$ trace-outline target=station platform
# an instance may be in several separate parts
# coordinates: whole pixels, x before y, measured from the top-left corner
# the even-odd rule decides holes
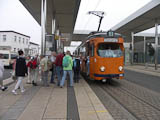
[[[92,90],[86,81],[81,77],[80,82],[74,84],[74,87],[68,87],[67,82],[67,80],[65,86],[66,87],[60,88],[54,84],[50,84],[50,86],[48,87],[42,87],[39,79],[39,85],[37,86],[33,86],[30,84],[26,84],[26,77],[24,81],[23,80],[26,91],[23,94],[18,91],[18,95],[13,95],[11,92],[15,85],[15,82],[10,78],[5,80],[3,84],[8,85],[8,89],[4,92],[0,91],[0,120],[113,120],[113,117],[111,115],[96,95]],[[155,76],[160,76],[160,68],[157,69],[159,70],[155,70],[154,66],[150,66],[146,68],[145,66],[141,65],[127,65],[124,70],[128,70]]]
[[[83,78],[81,78],[79,83],[75,83],[73,87],[67,87],[67,82],[65,86],[66,87],[61,88],[57,86],[51,83],[49,87],[42,87],[41,85],[37,86],[33,86],[30,84],[26,84],[26,77],[24,81],[23,80],[25,87],[26,91],[23,94],[18,91],[18,95],[13,95],[11,92],[13,88],[15,85],[10,77],[9,79],[5,80],[5,84],[10,84],[8,88],[5,92],[0,91],[0,120],[113,120],[112,116],[109,113],[95,94]]]

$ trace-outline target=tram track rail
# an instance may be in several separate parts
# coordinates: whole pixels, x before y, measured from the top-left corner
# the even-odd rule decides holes
[[[129,89],[125,87],[119,87],[130,94],[135,97],[139,99],[145,103],[151,106],[159,111],[160,111],[160,95],[159,95],[152,91],[150,91],[147,89],[139,86],[139,88],[144,89],[142,90],[140,91],[144,91],[145,90],[147,93],[148,94],[145,96],[138,94],[136,94],[132,89],[132,91]],[[146,99],[146,96],[147,96],[148,99]],[[134,84],[134,86],[138,86],[136,85]],[[133,82],[132,85],[133,87]],[[142,93],[145,94],[146,94],[146,93]]]
[[[108,111],[112,116],[114,119],[115,120],[137,120],[137,118],[136,118],[131,114],[119,103],[111,96],[105,91],[102,89],[100,85],[102,85],[98,83],[98,84],[97,86],[97,82],[89,81],[91,80],[86,80],[89,84],[92,89],[96,94],[101,101]]]
[[[159,109],[160,103],[159,104],[160,95],[156,93],[154,93],[154,92],[142,87],[132,83],[125,80],[113,80],[110,85],[106,84],[103,84],[99,82],[93,83],[93,81],[91,81],[87,80],[87,81],[96,94],[113,117],[116,120],[126,119],[131,120],[159,120],[160,118],[160,107]],[[113,105],[110,104],[116,104],[115,107],[109,107]],[[111,101],[107,103],[106,101]],[[116,112],[119,111],[121,112]]]
[[[141,120],[137,118],[135,114],[128,109],[127,108],[124,104],[123,104],[113,95],[109,92],[106,92],[106,89],[103,87],[101,88],[109,95],[121,106],[132,116],[132,120],[134,117],[134,119],[139,120]],[[131,119],[130,117],[129,119]],[[108,91],[108,90],[107,89],[107,91]]]
[[[136,96],[132,94],[131,94],[125,90],[121,88],[116,89],[114,88],[110,88],[113,86],[109,86],[106,88],[107,87],[102,87],[102,89],[103,89],[119,103],[130,113],[136,118],[139,120],[159,120],[160,118],[160,113],[159,109],[156,109],[158,108],[154,106],[143,100]]]

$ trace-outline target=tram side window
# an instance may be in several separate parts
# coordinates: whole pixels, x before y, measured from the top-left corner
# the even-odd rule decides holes
[[[89,41],[86,45],[86,56],[89,56],[90,50],[90,46]]]
[[[85,56],[86,54],[86,48],[84,47],[82,47],[82,56]]]
[[[90,52],[92,58],[94,55],[94,44],[91,44],[90,47]]]

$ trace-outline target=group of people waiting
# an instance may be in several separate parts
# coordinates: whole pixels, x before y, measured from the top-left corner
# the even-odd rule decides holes
[[[51,62],[51,69],[50,69],[52,73],[51,76],[50,84],[51,83],[55,83],[55,78],[57,75],[57,86],[63,87],[66,79],[67,73],[69,74],[70,80],[70,85],[72,88],[73,84],[73,71],[74,73],[74,83],[79,82],[80,66],[80,60],[78,56],[74,56],[72,59],[70,51],[67,51],[65,55],[63,53],[59,53],[57,56],[56,52],[53,52],[50,58]]]
[[[37,82],[39,74],[40,72],[41,76],[42,85],[48,88],[49,84],[49,80],[48,82],[49,76],[49,72],[51,72],[51,76],[50,81],[51,84],[58,84],[56,85],[62,88],[64,87],[65,82],[68,72],[70,79],[70,87],[73,87],[73,82],[79,82],[80,66],[80,60],[78,56],[71,56],[70,50],[69,52],[68,50],[65,54],[61,52],[57,54],[56,52],[52,52],[51,56],[49,56],[41,55],[39,59],[38,55],[34,57],[29,57],[29,56],[25,58],[22,50],[18,51],[19,56],[18,57],[15,61],[14,66],[13,64],[13,69],[16,80],[17,81],[15,86],[13,90],[12,89],[12,93],[16,95],[17,93],[17,91],[19,88],[22,93],[26,91],[25,90],[22,82],[25,76],[28,76],[27,83],[29,84],[33,84],[33,86],[37,86],[38,85]],[[3,85],[1,88],[2,89],[3,87],[3,90],[6,89]],[[56,80],[57,77],[57,82]]]

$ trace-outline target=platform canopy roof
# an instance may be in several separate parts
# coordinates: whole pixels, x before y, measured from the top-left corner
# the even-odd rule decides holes
[[[52,17],[56,19],[57,23],[57,26],[62,33],[73,33],[74,27],[76,20],[79,8],[80,2],[82,0],[47,0],[47,34],[51,34],[52,18]],[[41,0],[20,0],[20,1],[30,13],[41,26]]]
[[[160,24],[160,13],[159,15],[160,9],[160,0],[152,0],[152,1],[145,5],[145,6],[138,10],[134,13],[119,23],[113,27],[111,29],[119,33],[120,33],[125,36],[125,40],[126,42],[130,42],[131,40],[131,32],[137,33],[142,31],[146,30],[155,26],[155,22],[156,23]]]

